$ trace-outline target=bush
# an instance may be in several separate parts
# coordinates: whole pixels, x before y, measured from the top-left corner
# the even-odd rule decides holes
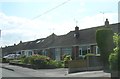
[[[56,68],[63,68],[64,67],[64,63],[62,61],[50,60],[50,62],[48,62],[48,65],[53,66]]]
[[[29,57],[23,58],[21,58],[22,62],[22,63],[26,64],[30,64],[36,66],[40,68],[56,68],[63,67],[63,62],[54,60],[51,60],[49,57],[41,55],[34,55]]]
[[[28,64],[32,64],[36,65],[40,63],[43,63],[43,61],[46,62],[50,60],[50,58],[46,56],[40,55],[33,55],[33,56],[22,58],[20,59],[24,62],[22,63]]]
[[[72,59],[70,55],[65,55],[64,58],[64,63],[65,67],[68,67],[69,60],[70,62]]]
[[[114,48],[112,53],[110,54],[109,59],[110,65],[110,69],[114,71],[119,70],[120,71],[119,67],[120,69],[120,62],[119,64],[120,60],[120,45],[119,47],[120,41],[120,36],[119,35],[115,33],[113,37],[114,45],[115,43],[115,48]]]
[[[118,58],[117,54],[112,53],[111,55],[110,53],[109,59],[110,65],[110,69],[113,70],[118,70],[118,64],[117,66],[118,62]]]
[[[16,63],[18,64],[22,61],[20,60],[12,60],[8,62],[11,63]]]
[[[114,45],[113,42],[113,31],[109,28],[102,28],[104,29],[100,29],[96,31],[96,41],[98,46],[100,50],[100,54],[104,69],[105,70],[109,68],[109,63],[108,59],[109,61],[109,56],[110,54],[113,50]]]
[[[27,58],[23,58],[22,62],[23,60],[23,63],[27,64],[31,64],[29,62],[30,57],[25,57]]]
[[[5,58],[2,58],[2,63],[9,63],[9,60]]]
[[[68,62],[68,61],[72,60],[72,59],[70,55],[66,55],[65,57],[64,55],[64,62]]]

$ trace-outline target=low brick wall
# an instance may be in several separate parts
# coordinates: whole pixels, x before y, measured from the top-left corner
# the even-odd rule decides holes
[[[90,56],[87,58],[88,64],[89,62],[89,67],[91,67],[102,66],[101,59],[100,61],[100,56]]]
[[[71,73],[83,71],[88,71],[97,70],[101,70],[102,68],[101,61],[100,63],[100,58],[98,57],[92,56],[90,57],[85,60],[81,59],[83,60],[75,60],[69,61],[68,69],[68,73]]]
[[[38,65],[25,64],[15,63],[16,62],[11,62],[8,64],[13,65],[24,67],[34,69],[55,69],[56,67],[49,65],[44,66]]]
[[[112,79],[114,79],[118,77],[120,78],[120,71],[111,71],[111,75]]]
[[[85,60],[71,60],[73,61],[69,61],[68,69],[68,73],[79,72],[80,71],[84,71],[88,69],[86,69],[87,65],[87,61]]]

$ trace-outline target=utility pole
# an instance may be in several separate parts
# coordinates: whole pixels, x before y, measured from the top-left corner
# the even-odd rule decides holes
[[[49,28],[50,34],[53,33],[54,33],[55,28],[54,30],[54,28]]]
[[[0,39],[1,37],[1,28],[0,30]]]
[[[78,22],[75,18],[74,20],[76,24],[77,27]]]
[[[0,48],[0,58],[2,58],[2,45]],[[0,30],[0,45],[1,43],[1,28]]]
[[[103,12],[99,12],[103,14],[103,26],[104,24],[104,14],[106,13]]]

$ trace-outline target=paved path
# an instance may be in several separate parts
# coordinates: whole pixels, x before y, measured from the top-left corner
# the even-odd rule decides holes
[[[110,73],[105,73],[102,71],[92,71],[80,72],[76,73],[68,74],[68,69],[66,68],[50,69],[42,69],[36,70],[22,67],[18,66],[15,66],[7,64],[3,64],[2,67],[5,68],[3,70],[4,71],[8,71],[6,70],[4,70],[5,69],[11,70],[10,71],[11,73],[14,72],[12,73],[17,73],[18,74],[19,73],[21,77],[21,75],[22,73],[24,78],[24,76],[29,77],[110,77]],[[3,72],[2,74],[4,74],[6,76]],[[14,75],[13,76],[14,78]]]
[[[81,72],[69,74],[70,77],[110,77],[111,76],[110,73],[106,73],[102,71],[87,71],[85,72]]]

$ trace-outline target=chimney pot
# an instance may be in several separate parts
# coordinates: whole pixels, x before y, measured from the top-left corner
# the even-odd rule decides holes
[[[75,32],[74,37],[79,38],[79,27],[77,25],[75,28]]]
[[[79,27],[77,25],[75,28],[75,31],[78,31],[79,29]]]
[[[105,25],[106,27],[109,26],[109,22],[107,18],[106,17]]]
[[[22,41],[19,42],[22,43]]]

